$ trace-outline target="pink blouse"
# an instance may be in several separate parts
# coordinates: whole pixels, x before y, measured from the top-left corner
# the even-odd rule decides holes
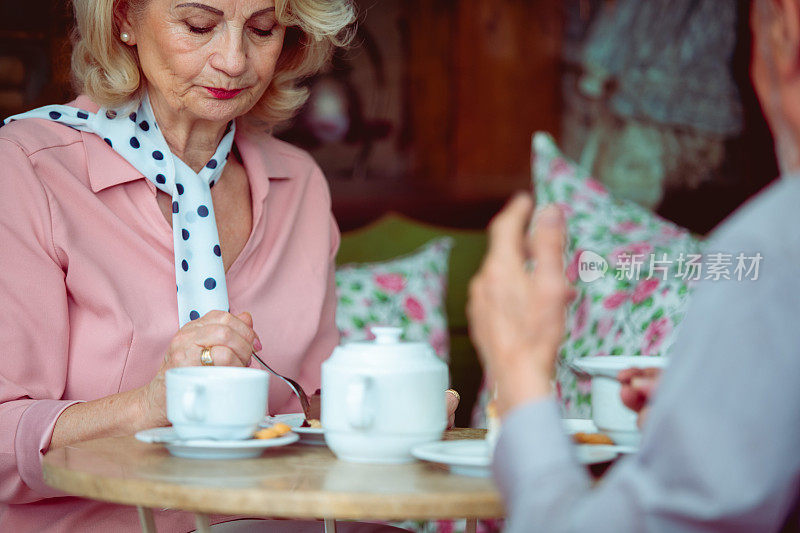
[[[92,400],[145,385],[157,373],[169,341],[178,329],[171,228],[158,207],[155,187],[96,135],[77,131],[61,124],[33,118],[11,123],[0,130],[0,366],[0,531],[139,531],[136,509],[67,496],[43,484],[40,459],[49,446],[55,421],[64,409],[79,401]],[[320,366],[339,341],[335,323],[334,259],[340,236],[331,212],[329,189],[321,171],[307,153],[265,134],[244,133],[239,129],[235,140],[250,182],[253,217],[252,235],[226,275],[232,313],[250,311],[264,347],[261,354],[277,371],[295,377],[309,392],[319,388]],[[273,379],[270,384],[269,405],[271,412],[298,412],[299,405],[285,384]],[[195,528],[192,515],[177,511],[161,511],[154,513],[159,531],[188,531]],[[69,104],[94,112],[98,106],[84,96]]]

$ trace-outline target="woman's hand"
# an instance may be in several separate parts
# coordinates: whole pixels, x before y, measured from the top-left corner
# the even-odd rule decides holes
[[[142,389],[142,415],[148,422],[148,427],[157,427],[167,425],[166,406],[165,373],[171,368],[201,365],[201,353],[205,347],[210,348],[210,355],[215,366],[248,366],[252,352],[261,350],[262,346],[253,328],[252,316],[246,312],[236,315],[221,311],[211,311],[199,319],[186,323],[172,338],[159,371],[150,383]]]
[[[481,268],[471,282],[468,307],[470,333],[489,376],[496,382],[498,393],[496,405],[500,417],[519,404],[548,395],[558,347],[563,339],[566,306],[573,294],[564,274],[563,256],[564,242],[564,221],[560,209],[553,205],[536,214],[533,237],[526,237],[526,229],[534,205],[529,194],[519,194],[490,223],[488,252]],[[529,258],[536,262],[532,272],[527,266]]]
[[[617,377],[622,385],[620,395],[623,402],[630,409],[638,413],[637,425],[641,428],[645,422],[647,417],[649,402],[656,389],[660,375],[661,370],[657,368],[630,368],[619,372]]]
[[[445,391],[447,412],[448,416],[448,423],[447,428],[450,429],[454,427],[455,423],[455,413],[460,402],[460,396],[454,389],[449,389]]]

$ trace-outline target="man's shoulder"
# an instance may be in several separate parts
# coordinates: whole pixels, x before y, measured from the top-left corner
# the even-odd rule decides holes
[[[800,192],[800,174],[778,179],[765,189],[747,202],[724,222],[712,235],[708,243],[709,252],[714,248],[747,247],[757,247],[765,250],[787,252],[791,255],[800,256]]]

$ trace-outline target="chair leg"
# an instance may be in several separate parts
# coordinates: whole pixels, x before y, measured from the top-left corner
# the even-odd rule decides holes
[[[141,528],[144,533],[156,533],[156,529],[152,509],[140,506],[137,506],[137,509]]]

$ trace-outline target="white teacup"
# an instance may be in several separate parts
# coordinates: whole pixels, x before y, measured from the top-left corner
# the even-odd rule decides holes
[[[265,371],[251,368],[210,366],[173,368],[166,371],[167,417],[181,439],[241,440],[251,437],[266,414],[269,378]]]
[[[617,374],[622,370],[629,368],[664,368],[668,362],[668,358],[649,356],[592,356],[572,361],[572,365],[591,376],[592,419],[599,430],[607,434],[616,444],[626,446],[638,446],[641,436],[637,424],[637,413],[626,407],[622,402],[620,394],[621,385],[617,379]]]

